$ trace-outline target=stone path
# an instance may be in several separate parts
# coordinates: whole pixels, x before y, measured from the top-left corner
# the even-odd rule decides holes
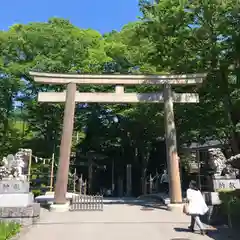
[[[221,239],[219,234],[212,232],[210,237],[192,233],[185,231],[189,223],[189,218],[181,213],[171,212],[164,209],[151,209],[139,205],[117,204],[104,205],[104,212],[77,212],[53,213],[43,209],[40,221],[26,232],[25,234],[21,235],[20,240],[73,240],[77,239],[92,240],[141,240],[201,240],[199,239],[206,240],[214,239],[218,240],[227,239],[223,235]]]

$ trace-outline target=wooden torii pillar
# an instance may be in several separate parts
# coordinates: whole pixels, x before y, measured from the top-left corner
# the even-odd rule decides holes
[[[164,75],[102,75],[60,74],[33,72],[29,72],[36,82],[50,84],[63,84],[67,85],[67,92],[40,92],[38,95],[38,101],[56,103],[65,102],[65,107],[61,142],[60,149],[60,157],[55,190],[54,201],[55,209],[63,210],[65,205],[68,211],[66,196],[68,180],[69,162],[71,149],[74,120],[75,102],[90,103],[157,103],[164,102],[166,148],[169,178],[171,204],[182,203],[182,196],[179,169],[179,160],[177,151],[176,130],[174,120],[173,102],[178,103],[198,103],[199,99],[198,94],[192,93],[176,93],[172,91],[171,85],[193,85],[201,83],[207,74]],[[130,85],[164,85],[164,89],[163,93],[124,93],[124,86]],[[85,84],[104,85],[115,85],[115,93],[89,93],[76,91],[76,84],[87,85]]]

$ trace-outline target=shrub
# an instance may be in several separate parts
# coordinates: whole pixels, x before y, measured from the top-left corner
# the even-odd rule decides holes
[[[36,197],[40,195],[41,195],[41,190],[39,189],[34,189],[36,190],[32,190],[32,192],[34,195],[34,197]]]

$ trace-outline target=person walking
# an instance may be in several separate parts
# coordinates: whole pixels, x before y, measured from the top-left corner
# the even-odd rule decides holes
[[[162,174],[160,182],[162,185],[165,193],[168,194],[169,190],[169,179],[168,175],[167,170],[164,170],[163,174]]]
[[[193,233],[195,224],[196,223],[200,230],[201,234],[201,235],[205,235],[205,230],[203,226],[203,224],[200,219],[200,216],[206,214],[208,210],[208,208],[202,195],[199,189],[198,189],[196,181],[191,181],[187,190],[187,201],[188,215],[192,216],[191,217],[191,223],[189,227],[189,228]]]

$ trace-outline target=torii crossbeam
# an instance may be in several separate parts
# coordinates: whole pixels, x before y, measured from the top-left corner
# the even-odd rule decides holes
[[[84,103],[88,102],[109,103],[155,103],[164,102],[164,111],[167,159],[169,176],[170,194],[171,204],[182,203],[182,196],[179,169],[179,160],[177,152],[176,130],[174,121],[173,102],[178,103],[199,103],[198,94],[192,93],[176,93],[172,92],[171,85],[194,85],[202,83],[207,74],[162,75],[118,75],[114,74],[110,75],[68,74],[61,74],[30,72],[35,82],[50,84],[67,84],[67,91],[61,92],[40,92],[38,95],[38,102],[65,102],[65,106],[63,126],[60,150],[60,157],[55,190],[54,201],[55,209],[59,208],[62,210],[62,206],[67,206],[66,194],[67,190],[69,165],[69,161],[71,150],[72,139],[74,120],[75,102],[80,102]],[[164,85],[164,89],[163,93],[124,93],[124,85]],[[89,93],[76,91],[76,84],[113,85],[115,86],[115,93]]]

